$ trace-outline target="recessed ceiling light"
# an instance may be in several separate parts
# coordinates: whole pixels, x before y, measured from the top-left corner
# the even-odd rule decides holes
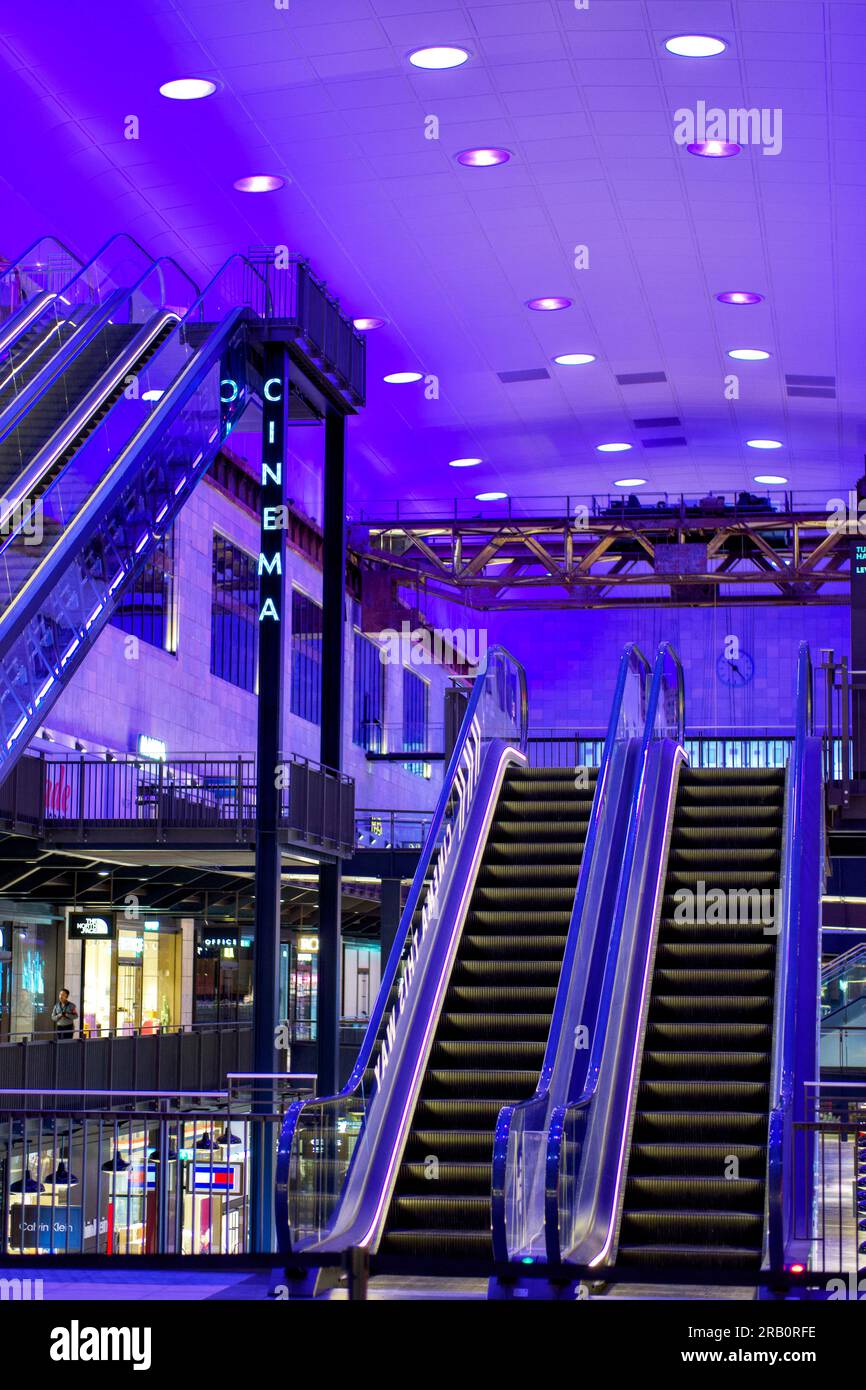
[[[427,47],[416,50],[409,54],[409,62],[416,67],[428,70],[441,70],[454,68],[460,66],[466,62],[470,56],[468,51],[461,47],[444,45]]]
[[[508,162],[512,157],[511,151],[496,146],[461,150],[456,156],[457,162],[464,166],[476,168],[496,166]]]
[[[507,498],[508,493],[500,491],[483,492],[476,495],[475,500],[484,502],[489,501],[503,500]]]
[[[259,193],[278,190],[284,186],[285,181],[281,176],[260,174],[242,177],[234,181],[235,190],[251,193]]]
[[[149,389],[143,392],[141,399],[146,402],[158,401],[164,394],[164,389]]]
[[[554,362],[560,365],[569,366],[589,364],[597,360],[595,355],[584,353],[566,353],[555,357]]]
[[[601,452],[623,452],[631,450],[633,444],[625,442],[608,442],[596,446],[597,450]]]
[[[362,317],[353,319],[353,325],[356,330],[362,332],[372,331],[385,326],[385,320],[377,317]]]
[[[767,486],[782,485],[788,483],[788,478],[781,475],[763,474],[754,476],[753,481]]]
[[[704,58],[702,57],[717,56],[727,48],[726,42],[714,36],[688,34],[675,36],[665,41],[665,47],[668,51],[676,56]]]
[[[622,488],[631,488],[645,485],[647,480],[642,478],[627,478],[614,481],[614,486]]]
[[[766,450],[773,450],[783,447],[781,441],[770,439],[751,439],[746,441],[748,446],[755,449]]]
[[[182,78],[169,81],[161,85],[159,90],[162,95],[172,100],[197,100],[213,94],[216,89],[216,84],[208,80],[196,78]]]
[[[535,311],[554,311],[566,309],[572,305],[572,300],[563,296],[544,296],[535,298],[526,302],[528,308]]]
[[[740,290],[719,292],[716,297],[718,301],[725,304],[738,305],[753,305],[763,301],[764,296],[756,292]]]
[[[691,143],[686,146],[688,152],[693,155],[709,158],[726,158],[734,156],[740,153],[742,147],[737,143],[713,139]]]
[[[396,372],[385,375],[383,381],[389,384],[406,384],[419,381],[423,378],[421,372],[405,371],[401,372]]]
[[[449,461],[449,466],[456,468],[472,467],[478,465],[482,462],[482,458],[475,458],[470,457],[466,458],[460,458]]]
[[[731,359],[746,361],[761,361],[769,359],[770,355],[767,351],[761,349],[745,348],[730,349],[727,354]]]

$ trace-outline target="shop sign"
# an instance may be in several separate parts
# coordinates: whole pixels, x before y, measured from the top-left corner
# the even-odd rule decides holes
[[[10,1243],[18,1249],[29,1248],[45,1251],[80,1250],[82,1233],[82,1211],[80,1206],[66,1207],[54,1207],[24,1206],[16,1204],[10,1208]]]
[[[112,915],[105,916],[76,914],[69,917],[67,937],[71,940],[82,940],[94,938],[101,939],[113,939],[115,935],[114,920]]]
[[[188,1177],[188,1189],[193,1192],[226,1192],[233,1193],[241,1190],[241,1165],[236,1163],[211,1164],[203,1162],[194,1163],[187,1171]]]

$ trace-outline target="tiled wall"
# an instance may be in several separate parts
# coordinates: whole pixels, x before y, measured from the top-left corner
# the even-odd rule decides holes
[[[493,613],[486,616],[490,641],[501,641],[525,664],[528,675],[531,725],[538,727],[604,728],[607,721],[619,657],[626,642],[636,641],[651,660],[661,640],[669,640],[680,655],[685,675],[687,726],[694,730],[723,727],[781,730],[792,725],[794,714],[794,674],[798,645],[804,639],[811,644],[813,662],[818,662],[821,648],[832,647],[839,653],[849,651],[849,615],[846,607],[720,607],[712,609],[598,610],[575,612]],[[753,660],[755,674],[746,686],[734,690],[719,678],[718,665],[728,635],[734,635]]]
[[[256,701],[253,695],[210,674],[213,531],[217,530],[253,554],[258,554],[258,526],[254,516],[204,481],[179,516],[175,536],[176,592],[178,600],[178,651],[174,656],[140,641],[136,650],[125,632],[107,626],[67,690],[59,697],[46,722],[53,731],[118,751],[134,752],[140,732],[164,741],[169,752],[254,752],[256,740]],[[399,764],[372,764],[352,741],[353,629],[347,620],[344,685],[344,770],[356,779],[356,806],[379,808],[426,809],[434,803],[442,766],[434,764],[431,780],[412,775]],[[290,602],[286,602],[284,750],[316,759],[319,751],[319,726],[289,714]],[[321,601],[321,572],[300,554],[287,551],[286,586],[294,584]],[[385,665],[385,724],[394,727],[402,725],[402,674],[399,666]],[[424,667],[423,674],[430,682],[429,725],[442,725],[443,690],[449,680],[442,668]]]

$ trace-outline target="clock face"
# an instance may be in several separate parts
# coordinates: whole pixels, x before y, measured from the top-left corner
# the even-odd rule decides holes
[[[735,658],[730,658],[723,654],[719,656],[717,663],[717,675],[722,684],[732,687],[741,687],[747,685],[751,680],[754,674],[754,662],[750,655],[741,649],[739,656]]]

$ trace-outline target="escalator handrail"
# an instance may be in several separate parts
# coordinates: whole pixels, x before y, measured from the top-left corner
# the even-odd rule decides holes
[[[835,957],[822,968],[822,985],[826,983],[845,970],[859,958],[866,961],[866,943],[861,943],[852,947],[847,951]]]
[[[165,267],[173,267],[186,279],[195,293],[195,303],[199,302],[199,288],[171,257],[160,257],[149,265],[130,288],[117,290],[86,323],[84,341],[77,345],[71,360],[105,328],[107,322],[115,320],[118,313],[153,275],[163,276]],[[52,443],[50,438],[16,477],[8,489],[0,497],[0,553],[9,547],[18,531],[25,526],[25,518],[21,518],[17,527],[8,528],[9,512],[13,513],[39,484],[47,468],[42,456]],[[121,378],[128,373],[132,344],[111,362],[85,397],[57,429],[65,428],[74,417],[80,417],[80,427],[84,428],[97,405],[87,405],[93,394],[112,373]],[[43,393],[51,387],[70,362],[60,363],[62,348],[43,368],[27,389],[32,395],[29,410]],[[164,305],[153,307],[156,315],[170,315],[177,321],[181,316]],[[145,320],[132,343],[137,343],[151,321]],[[71,350],[72,339],[64,347]]]
[[[47,241],[52,241],[74,262],[81,266],[84,262],[59,238],[52,235],[38,237],[26,247],[24,251],[6,266],[0,273],[0,280],[17,270],[28,257],[41,245]]]
[[[640,812],[644,798],[649,749],[656,737],[672,737],[679,745],[683,743],[685,702],[683,669],[678,656],[669,642],[662,642],[657,651],[647,708],[638,766],[639,770],[632,789],[623,862],[612,927],[608,941],[595,1028],[591,1044],[585,1083],[579,1095],[556,1108],[551,1118],[547,1140],[547,1213],[545,1225],[548,1259],[555,1264],[562,1259],[559,1234],[559,1204],[560,1172],[565,1117],[568,1112],[587,1108],[597,1094],[608,1030],[619,955],[619,948],[628,900],[632,867],[636,853]],[[663,694],[665,690],[668,668],[672,663],[674,672],[673,695],[674,723],[666,725],[661,719]]]
[[[224,351],[225,343],[250,315],[250,310],[244,306],[233,310],[185,365],[140,428],[127,443],[80,511],[58,537],[54,545],[30,576],[0,617],[0,654],[17,637],[38,609],[42,592],[58,582],[70,548],[74,554],[97,529],[102,511],[109,505],[115,494],[125,486],[130,471],[171,420],[177,415],[196,388],[201,373]]]
[[[79,281],[87,285],[87,277],[113,244],[122,241],[127,242],[145,258],[143,271],[130,287],[118,286],[98,304],[94,304],[89,315],[47,360],[34,378],[28,382],[0,414],[0,439],[4,438],[15,428],[83,348],[89,344],[117,311],[117,307],[138,290],[149,276],[165,267],[170,267],[190,285],[194,302],[201,302],[201,293],[197,284],[173,257],[151,258],[134,237],[126,233],[114,233],[67,284],[65,290],[70,290]],[[40,311],[64,295],[48,295]],[[17,334],[9,335],[9,343],[13,342]],[[31,327],[32,319],[23,327]]]
[[[501,658],[510,663],[518,673],[520,712],[519,750],[525,753],[528,724],[528,702],[525,669],[501,644],[487,648],[483,664],[476,676],[443,781],[441,790],[389,955],[382,974],[375,1004],[352,1072],[342,1089],[330,1096],[309,1098],[294,1102],[286,1112],[278,1145],[276,1177],[276,1201],[277,1229],[281,1236],[288,1228],[288,1192],[289,1166],[294,1136],[300,1116],[306,1107],[338,1104],[360,1089],[387,1008],[389,999],[404,952],[413,932],[413,920],[425,886],[425,881],[454,790],[492,662]]]
[[[792,1168],[794,1111],[797,1081],[815,1078],[797,1078],[797,1021],[799,936],[801,917],[800,866],[804,850],[805,831],[803,809],[807,743],[812,733],[812,664],[807,642],[799,646],[796,681],[796,725],[786,785],[785,828],[780,879],[784,892],[778,941],[774,1009],[773,1046],[767,1164],[767,1236],[765,1253],[773,1270],[782,1271],[787,1243],[790,1234],[794,1197]]]
[[[610,765],[618,739],[624,700],[630,675],[636,670],[640,684],[640,708],[644,718],[647,705],[647,690],[651,673],[650,663],[637,644],[629,643],[621,656],[606,736],[600,761],[587,832],[584,844],[575,899],[568,929],[559,982],[544,1058],[535,1093],[526,1100],[504,1107],[500,1112],[495,1130],[493,1164],[491,1179],[491,1200],[494,1258],[505,1263],[508,1259],[505,1202],[509,1136],[515,1117],[543,1104],[546,1110],[550,1103],[550,1081],[562,1041],[562,1027],[568,1001],[567,991],[579,933],[585,910],[590,872],[598,838]]]

